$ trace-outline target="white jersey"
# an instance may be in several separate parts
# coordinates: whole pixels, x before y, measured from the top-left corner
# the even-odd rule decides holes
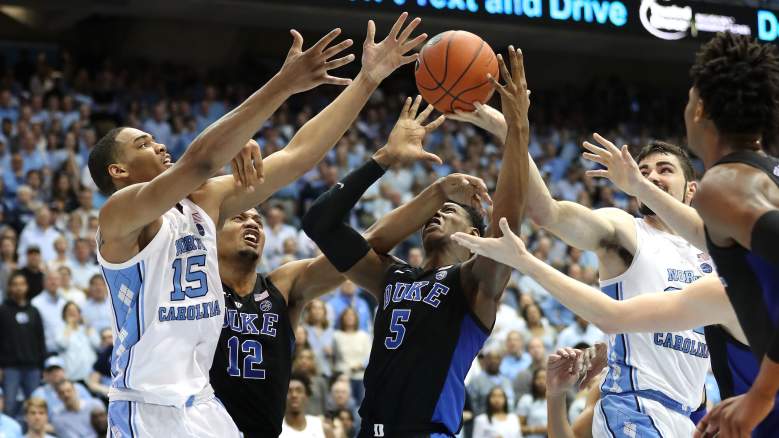
[[[668,405],[679,406],[684,411],[697,409],[701,403],[706,375],[709,365],[709,353],[702,328],[671,333],[663,332],[610,335],[608,358],[609,372],[601,388],[603,394],[636,392]],[[706,253],[696,248],[682,238],[653,228],[642,219],[635,219],[637,238],[637,248],[632,262],[628,269],[621,275],[600,283],[602,290],[613,298],[623,300],[646,293],[679,290],[701,277],[713,271],[713,264]],[[692,313],[702,309],[690,309]]]
[[[305,415],[306,423],[306,427],[302,430],[297,430],[287,424],[286,419],[284,421],[282,425],[282,431],[278,438],[325,438],[322,420],[319,416]]]
[[[98,253],[98,259],[109,290],[112,310],[114,345],[111,364],[112,382],[109,396],[110,400],[124,400],[174,406],[182,406],[192,401],[194,396],[210,391],[209,374],[223,321],[224,296],[218,269],[216,238],[216,228],[210,217],[192,201],[185,199],[178,204],[181,209],[173,208],[163,214],[161,228],[149,244],[127,262],[115,264],[108,262]]]

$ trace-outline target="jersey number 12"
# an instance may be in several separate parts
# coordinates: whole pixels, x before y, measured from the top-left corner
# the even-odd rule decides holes
[[[228,339],[229,361],[229,365],[227,371],[230,376],[237,377],[241,377],[241,370],[238,365],[240,354],[241,352],[250,354],[243,358],[243,377],[249,379],[265,379],[265,370],[261,369],[256,369],[255,366],[261,364],[263,360],[262,349],[262,345],[259,341],[252,339],[244,340],[240,345],[240,351],[239,353],[239,339],[236,335]]]

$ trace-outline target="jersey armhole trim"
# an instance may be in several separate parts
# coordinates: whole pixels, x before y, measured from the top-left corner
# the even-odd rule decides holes
[[[135,255],[125,262],[117,263],[110,262],[104,259],[101,254],[99,244],[95,252],[99,263],[101,265],[107,269],[115,270],[127,268],[138,263],[147,257],[149,253],[155,251],[160,242],[165,238],[164,228],[169,225],[169,219],[162,215],[162,223],[158,231],[149,243]],[[100,233],[98,228],[96,235],[99,239]]]
[[[602,288],[623,281],[626,276],[630,274],[637,264],[637,260],[639,259],[644,241],[645,240],[641,234],[640,226],[644,226],[645,222],[639,218],[634,218],[633,222],[634,230],[636,234],[636,250],[630,265],[626,269],[623,273],[609,279],[603,280],[599,280],[599,286]]]

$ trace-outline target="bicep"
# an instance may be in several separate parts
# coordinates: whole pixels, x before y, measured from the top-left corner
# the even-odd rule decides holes
[[[183,199],[193,192],[208,179],[210,170],[204,166],[196,166],[178,163],[149,182],[134,184],[118,191],[111,196],[100,211],[99,222],[102,234],[109,239],[120,238],[139,232],[142,228],[152,223]]]
[[[556,235],[568,244],[582,250],[596,251],[601,248],[604,241],[615,241],[619,238],[615,218],[626,219],[631,217],[628,213],[615,208],[608,208],[593,210],[579,204],[567,201],[557,201],[558,211],[553,222],[544,224],[544,227]]]

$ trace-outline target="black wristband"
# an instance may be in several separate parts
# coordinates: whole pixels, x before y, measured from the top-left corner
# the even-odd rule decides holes
[[[760,217],[753,227],[751,235],[751,251],[775,266],[779,266],[779,248],[776,243],[779,242],[779,210],[771,210]]]

